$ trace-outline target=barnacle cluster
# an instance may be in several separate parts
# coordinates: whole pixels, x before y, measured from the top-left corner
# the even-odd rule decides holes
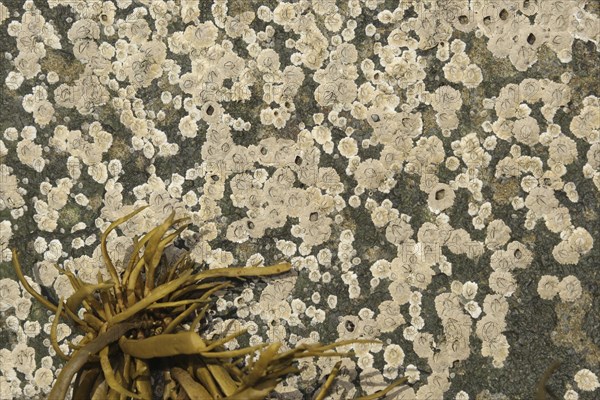
[[[345,356],[349,354],[329,350],[353,343],[373,343],[368,340],[347,340],[324,345],[318,343],[304,344],[279,353],[282,343],[259,344],[229,351],[223,346],[247,331],[242,330],[215,340],[203,338],[201,324],[216,292],[232,286],[231,278],[268,276],[289,272],[291,264],[283,262],[267,267],[218,268],[194,272],[194,263],[186,252],[170,265],[160,261],[164,250],[186,227],[185,218],[175,219],[175,211],[161,224],[134,242],[132,254],[122,273],[118,273],[107,251],[106,240],[111,231],[146,208],[142,207],[113,222],[103,234],[101,240],[102,254],[111,279],[105,281],[99,272],[97,284],[86,283],[68,270],[63,270],[75,291],[66,301],[61,297],[57,306],[34,290],[25,277],[14,248],[13,261],[18,278],[26,290],[48,309],[56,313],[50,332],[52,345],[58,355],[66,361],[48,397],[52,400],[66,399],[74,377],[72,399],[151,399],[157,397],[153,385],[158,370],[162,380],[162,395],[164,399],[203,399],[258,400],[266,398],[284,376],[301,371],[293,362],[298,359],[309,357]],[[62,316],[86,333],[81,342],[68,344],[74,351],[69,355],[64,353],[57,342],[57,325]],[[317,398],[322,400],[342,365],[338,361]],[[385,389],[363,399],[376,399],[405,382],[407,378],[401,378]],[[179,224],[172,233],[167,231]]]
[[[248,334],[224,343],[224,352],[281,341],[281,352],[306,343],[372,339],[380,343],[353,343],[337,349],[357,355],[344,358],[327,397],[331,400],[376,393],[398,377],[407,377],[409,384],[395,389],[403,400],[439,399],[526,398],[555,357],[563,366],[546,381],[556,395],[571,400],[599,395],[600,347],[596,341],[598,260],[600,256],[600,65],[594,62],[600,50],[599,0],[0,0],[0,94],[0,400],[46,398],[63,365],[56,348],[69,356],[69,345],[89,342],[68,313],[86,321],[68,300],[83,287],[102,305],[107,295],[116,315],[135,305],[128,303],[129,255],[137,246],[139,261],[148,249],[139,239],[170,214],[189,217],[176,245],[163,249],[167,266],[183,246],[194,264],[213,270],[235,265],[256,266],[280,258],[290,261],[292,271],[236,291],[224,287],[209,297],[216,311],[197,331],[206,343],[247,328]],[[284,377],[273,392],[286,400],[306,399],[335,369],[335,357],[297,359],[301,372]],[[206,300],[171,333],[163,334],[168,322],[130,329],[126,334],[128,341],[177,334],[203,310]],[[46,313],[12,273],[13,246],[21,248],[25,282],[57,305]],[[153,290],[142,265],[143,292],[133,292],[136,304],[158,287],[164,261],[158,261]],[[102,238],[96,233],[143,204],[149,207]],[[187,311],[187,306],[140,311],[130,318]],[[118,373],[118,342],[108,346],[111,364]],[[110,255],[120,282],[106,269],[103,253]],[[520,377],[515,385],[505,385],[505,373]],[[473,368],[490,379],[473,379]],[[98,309],[83,301],[103,324]],[[68,301],[57,315],[59,297]]]

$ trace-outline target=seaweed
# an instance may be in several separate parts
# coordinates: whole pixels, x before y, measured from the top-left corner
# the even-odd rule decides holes
[[[58,355],[66,361],[49,395],[48,400],[63,400],[73,386],[73,399],[152,399],[155,395],[156,376],[161,378],[162,399],[230,399],[249,400],[266,398],[287,375],[299,372],[296,360],[306,357],[345,357],[353,354],[333,351],[338,347],[356,343],[379,343],[371,340],[340,341],[330,344],[302,344],[291,350],[280,352],[281,343],[262,344],[228,351],[224,344],[247,332],[243,330],[220,339],[209,340],[202,336],[206,329],[202,323],[216,293],[232,287],[236,278],[267,277],[285,273],[291,270],[291,263],[283,262],[265,267],[238,267],[207,269],[195,273],[195,265],[186,251],[171,265],[160,262],[164,251],[188,225],[187,218],[175,219],[174,212],[162,223],[140,238],[135,238],[131,256],[120,275],[107,252],[107,238],[111,231],[146,208],[142,207],[113,222],[101,236],[102,255],[111,279],[105,282],[99,273],[96,284],[85,283],[69,270],[60,270],[70,281],[75,292],[65,301],[62,297],[56,305],[35,291],[25,279],[16,249],[12,250],[14,268],[24,288],[38,301],[56,315],[51,328],[51,342]],[[68,356],[58,346],[56,330],[59,319],[63,317],[86,334],[78,344],[68,344],[74,351]],[[324,399],[341,366],[337,362],[316,398]],[[383,390],[361,398],[367,400],[382,397],[395,387],[406,384],[407,378],[403,376]]]

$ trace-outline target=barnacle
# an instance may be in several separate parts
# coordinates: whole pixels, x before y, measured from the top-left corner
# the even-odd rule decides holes
[[[244,330],[213,341],[202,338],[202,323],[214,293],[232,286],[232,278],[263,277],[284,273],[292,268],[287,261],[266,267],[218,268],[195,272],[189,255],[185,253],[169,266],[159,262],[164,250],[187,227],[186,218],[176,219],[174,212],[161,224],[134,242],[133,252],[122,274],[118,273],[109,256],[106,241],[111,231],[146,208],[142,207],[110,224],[101,237],[102,254],[111,279],[105,282],[99,273],[97,284],[85,283],[69,270],[61,270],[68,278],[75,292],[65,301],[61,298],[57,306],[35,291],[25,278],[15,249],[13,249],[13,263],[18,277],[26,290],[43,305],[56,314],[51,327],[51,343],[57,354],[66,361],[47,399],[61,400],[66,397],[74,379],[73,399],[105,398],[110,399],[152,399],[156,394],[152,383],[161,375],[164,384],[163,399],[264,399],[286,375],[300,371],[294,363],[298,358],[311,357],[346,356],[350,354],[332,351],[337,347],[355,343],[374,343],[369,340],[348,340],[327,344],[302,344],[291,350],[280,352],[281,343],[262,344],[228,351],[224,344],[243,334]],[[75,351],[67,356],[59,347],[56,334],[58,322],[62,316],[85,332],[85,337],[77,344],[68,344]],[[316,398],[323,400],[340,367],[337,363]],[[385,389],[363,398],[365,400],[379,398],[397,386],[405,384],[407,378],[401,378]],[[84,309],[81,319],[77,314],[82,305]],[[173,232],[167,233],[177,225]]]

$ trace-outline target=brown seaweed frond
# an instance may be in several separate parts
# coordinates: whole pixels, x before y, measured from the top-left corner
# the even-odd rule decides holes
[[[231,287],[233,278],[273,276],[290,271],[291,266],[287,261],[265,267],[216,268],[194,273],[194,263],[186,253],[171,264],[161,263],[163,252],[187,226],[187,218],[175,219],[174,212],[162,223],[134,242],[133,251],[122,274],[118,273],[107,251],[107,238],[111,231],[146,208],[142,207],[110,224],[101,237],[101,250],[110,278],[105,282],[99,273],[96,285],[85,283],[69,271],[61,270],[68,278],[75,292],[65,301],[61,298],[57,306],[35,291],[27,282],[18,259],[17,251],[13,248],[13,264],[19,279],[27,291],[37,300],[56,315],[51,328],[51,342],[58,355],[66,361],[49,395],[49,400],[63,400],[73,386],[73,399],[152,399],[156,394],[153,385],[159,375],[164,386],[162,399],[232,399],[246,400],[266,398],[287,375],[299,372],[296,360],[306,357],[342,357],[350,354],[334,352],[335,347],[367,341],[342,341],[331,344],[304,344],[285,352],[280,352],[281,343],[262,344],[228,351],[223,345],[246,332],[237,332],[221,339],[209,340],[202,336],[206,329],[201,323],[211,305],[215,293]],[[79,344],[70,346],[74,351],[69,355],[63,353],[56,338],[56,327],[60,318],[66,319],[86,335]],[[316,398],[323,399],[339,371],[338,362]],[[366,400],[381,397],[395,387],[407,383],[402,377],[384,390],[362,398]],[[246,358],[252,360],[244,366],[239,363]],[[80,307],[84,308],[82,318],[77,317]]]

